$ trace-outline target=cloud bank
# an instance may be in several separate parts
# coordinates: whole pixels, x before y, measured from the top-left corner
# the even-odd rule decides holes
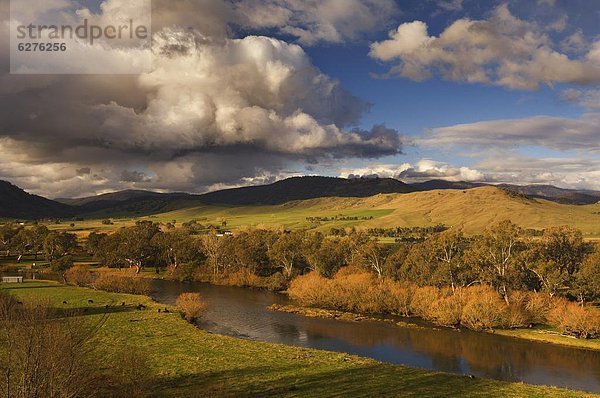
[[[35,192],[56,197],[82,195],[127,187],[179,190],[199,192],[219,186],[229,186],[267,180],[292,173],[294,168],[348,158],[374,158],[397,154],[402,150],[401,136],[396,131],[379,124],[366,132],[355,128],[369,104],[346,91],[337,81],[319,71],[299,45],[261,36],[230,38],[232,26],[263,27],[267,24],[256,16],[242,16],[242,10],[257,1],[219,2],[210,1],[160,0],[154,3],[153,71],[137,76],[26,76],[0,75],[0,176]],[[333,18],[342,5],[339,1],[311,2],[263,2],[255,9],[263,11],[275,6],[294,10],[294,23],[308,27],[305,33],[294,35],[302,42],[347,40],[380,24],[373,16],[393,2],[356,1],[347,4],[350,10],[363,12],[357,16],[347,12]],[[104,11],[119,9],[126,0],[106,0]],[[91,10],[79,9],[78,14],[107,19],[108,15],[91,15]],[[122,49],[125,57],[135,57],[135,53]],[[0,50],[9,45],[2,39]],[[0,59],[2,66],[9,64],[7,59]]]
[[[389,39],[371,44],[370,54],[374,59],[394,64],[386,76],[407,78],[417,81],[427,80],[436,74],[449,81],[490,84],[513,89],[533,90],[544,84],[569,83],[583,85],[600,84],[600,41],[594,43],[588,52],[576,58],[569,57],[566,53],[556,50],[548,30],[564,30],[565,20],[553,25],[541,26],[533,22],[522,20],[511,14],[508,5],[504,4],[495,9],[489,19],[481,20],[460,19],[454,22],[438,36],[430,36],[426,22],[418,21],[404,23],[391,33]]]

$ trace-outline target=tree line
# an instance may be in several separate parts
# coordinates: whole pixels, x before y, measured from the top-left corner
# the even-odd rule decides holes
[[[289,282],[293,277],[313,271],[331,279],[342,267],[349,266],[370,272],[378,278],[409,282],[419,286],[448,287],[453,290],[474,285],[491,285],[508,303],[511,290],[545,292],[551,296],[562,296],[581,303],[600,300],[600,251],[593,243],[585,242],[579,230],[566,226],[547,229],[538,237],[532,237],[512,222],[506,221],[490,227],[482,235],[468,236],[455,229],[433,228],[425,241],[383,244],[368,233],[351,229],[342,236],[328,235],[313,231],[280,231],[256,229],[241,230],[232,235],[221,236],[214,231],[198,236],[193,224],[176,228],[172,223],[165,227],[150,221],[138,221],[134,226],[122,228],[112,234],[92,233],[81,243],[74,234],[49,230],[40,224],[28,227],[7,223],[0,228],[0,248],[6,255],[15,254],[18,259],[27,254],[42,254],[56,270],[66,270],[72,263],[71,256],[79,252],[92,256],[106,267],[133,267],[138,272],[149,266],[168,269],[170,273],[181,278],[193,279],[201,275],[220,277],[242,273],[259,277],[276,277]]]

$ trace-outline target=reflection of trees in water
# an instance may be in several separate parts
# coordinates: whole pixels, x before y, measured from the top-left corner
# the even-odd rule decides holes
[[[542,366],[545,372],[561,377],[567,373],[569,377],[582,380],[588,378],[591,371],[600,381],[600,352],[573,349],[554,345],[536,343],[486,334],[464,331],[401,328],[388,325],[368,323],[354,324],[334,324],[327,322],[308,322],[306,327],[309,338],[338,338],[359,346],[389,345],[397,349],[424,355],[431,359],[433,367],[440,370],[455,372],[467,371],[492,377],[501,377],[521,381],[528,373],[538,371]]]

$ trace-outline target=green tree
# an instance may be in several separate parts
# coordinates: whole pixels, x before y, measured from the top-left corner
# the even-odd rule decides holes
[[[282,269],[285,276],[289,278],[293,275],[294,270],[301,268],[304,260],[303,255],[303,244],[305,232],[300,231],[295,231],[297,232],[282,233],[270,249],[268,254],[271,262],[277,267]]]
[[[78,247],[78,243],[77,236],[72,233],[52,231],[45,238],[43,247],[46,258],[50,262],[73,253]]]
[[[341,243],[340,239],[326,238],[320,241],[318,245],[309,245],[306,249],[306,254],[307,262],[311,270],[318,272],[321,276],[330,278],[336,274],[337,272],[345,263],[347,255],[347,248]]]
[[[191,237],[188,231],[180,228],[170,230],[164,233],[160,232],[154,235],[152,242],[158,249],[160,253],[160,257],[169,265],[176,269],[183,263],[184,264],[200,259],[202,255],[200,244],[197,240]]]
[[[386,245],[380,244],[376,241],[372,240],[367,243],[362,245],[361,245],[358,253],[358,257],[361,265],[365,268],[374,273],[379,279],[383,279],[386,272],[386,266],[388,257],[393,253],[395,248],[391,245]]]
[[[237,268],[247,270],[255,274],[271,274],[272,270],[270,266],[268,253],[271,246],[276,242],[278,238],[276,232],[265,230],[250,230],[237,233],[233,238],[228,241],[228,251],[230,252],[233,262]]]
[[[158,225],[149,221],[138,221],[135,226],[121,229],[115,234],[118,243],[117,248],[118,257],[124,259],[127,264],[131,267],[135,267],[137,273],[139,274],[149,261],[156,261],[159,253],[157,246],[153,242],[153,237],[161,231]]]
[[[600,247],[596,247],[595,251],[585,259],[577,273],[575,275],[575,282],[573,290],[574,294],[582,305],[587,301],[591,301],[600,300]]]
[[[456,287],[464,285],[464,281],[461,277],[464,271],[464,264],[462,260],[462,256],[466,247],[466,240],[461,231],[456,231],[448,230],[430,238],[430,243],[436,259],[438,263],[437,270],[440,274],[438,278],[450,286],[454,292]]]
[[[19,233],[23,228],[23,227],[14,223],[6,223],[0,227],[0,247],[5,253],[6,257],[10,256],[11,248],[12,250],[16,238]]]
[[[481,237],[475,240],[466,256],[470,259],[472,264],[478,266],[481,272],[481,279],[489,283],[497,289],[507,303],[509,302],[509,288],[515,281],[515,277],[520,273],[518,267],[522,264],[519,260],[519,254],[523,249],[523,245],[520,239],[521,233],[521,229],[510,221],[504,221],[487,229]]]
[[[214,274],[219,274],[226,266],[225,257],[227,253],[227,242],[230,238],[224,236],[222,237],[212,233],[210,233],[202,238],[202,248],[207,260],[207,264],[211,267]]]

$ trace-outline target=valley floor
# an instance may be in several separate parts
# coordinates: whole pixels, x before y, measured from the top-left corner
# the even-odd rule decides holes
[[[0,289],[6,290],[24,300],[46,299],[58,308],[88,308],[86,317],[100,319],[106,311],[111,312],[106,322],[94,337],[108,369],[113,354],[119,349],[129,347],[147,355],[149,371],[153,375],[147,389],[156,397],[225,396],[388,396],[419,397],[567,397],[595,396],[566,390],[459,376],[383,364],[372,360],[342,354],[243,340],[206,333],[185,322],[178,314],[158,312],[163,306],[155,303],[146,297],[109,293],[48,282],[29,282],[22,285],[0,285]],[[125,301],[131,310],[119,310],[114,307],[104,308]],[[147,304],[147,309],[141,312],[134,309],[139,304]]]

